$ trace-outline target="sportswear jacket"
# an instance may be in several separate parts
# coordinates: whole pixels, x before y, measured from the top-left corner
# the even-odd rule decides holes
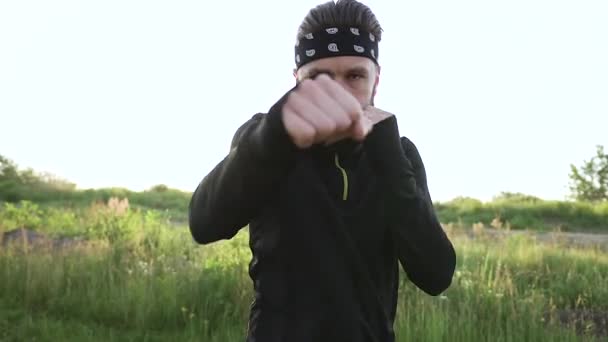
[[[329,146],[316,146],[300,150],[291,141],[282,122],[282,107],[288,97],[289,91],[266,113],[257,113],[237,130],[233,137],[230,152],[203,179],[194,192],[190,202],[189,223],[191,233],[196,243],[205,244],[234,237],[238,231],[248,225],[252,259],[249,266],[249,274],[253,282],[254,298],[251,307],[247,336],[247,342],[392,342],[395,338],[393,327],[396,311],[400,264],[411,282],[429,295],[438,295],[450,286],[455,267],[456,257],[454,249],[439,223],[429,194],[424,166],[416,147],[408,138],[400,136],[397,120],[394,116],[377,123],[363,142],[344,140]]]

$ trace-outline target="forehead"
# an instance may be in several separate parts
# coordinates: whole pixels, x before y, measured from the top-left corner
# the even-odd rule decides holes
[[[328,70],[339,74],[355,68],[359,69],[363,68],[369,71],[373,70],[375,63],[368,58],[357,56],[339,56],[335,57],[331,57],[319,59],[308,63],[299,69],[297,73],[305,74],[314,69]]]

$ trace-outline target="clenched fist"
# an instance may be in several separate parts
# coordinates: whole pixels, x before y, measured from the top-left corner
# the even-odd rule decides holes
[[[344,138],[350,137],[356,140],[363,140],[372,128],[373,124],[370,119],[363,115],[363,108],[356,98],[352,95],[337,82],[323,73],[313,80],[309,79],[302,81],[297,89],[290,93],[284,106],[282,119],[285,127],[293,142],[300,148],[306,148],[316,144],[329,144]]]

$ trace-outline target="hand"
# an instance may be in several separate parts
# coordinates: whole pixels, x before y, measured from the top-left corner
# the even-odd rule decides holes
[[[347,137],[351,137],[357,140],[363,140],[373,126],[369,119],[363,116],[363,109],[357,99],[353,96],[338,83],[323,73],[313,80],[308,79],[303,81],[297,89],[290,93],[283,109],[283,123],[293,142],[300,148],[306,148],[318,143],[330,143]]]
[[[371,131],[374,125],[394,115],[394,114],[385,111],[375,107],[369,105],[363,109],[363,117],[360,119],[365,126],[368,133]],[[337,141],[341,140],[350,136],[350,132],[347,131],[341,135],[331,139],[325,143],[329,145]]]

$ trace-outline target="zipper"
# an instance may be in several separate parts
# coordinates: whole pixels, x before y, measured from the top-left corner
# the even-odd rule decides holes
[[[342,175],[343,181],[343,193],[342,198],[345,202],[346,201],[348,197],[348,176],[346,170],[341,166],[339,162],[339,158],[337,153],[335,153],[335,157],[334,159],[336,167],[340,170]]]

